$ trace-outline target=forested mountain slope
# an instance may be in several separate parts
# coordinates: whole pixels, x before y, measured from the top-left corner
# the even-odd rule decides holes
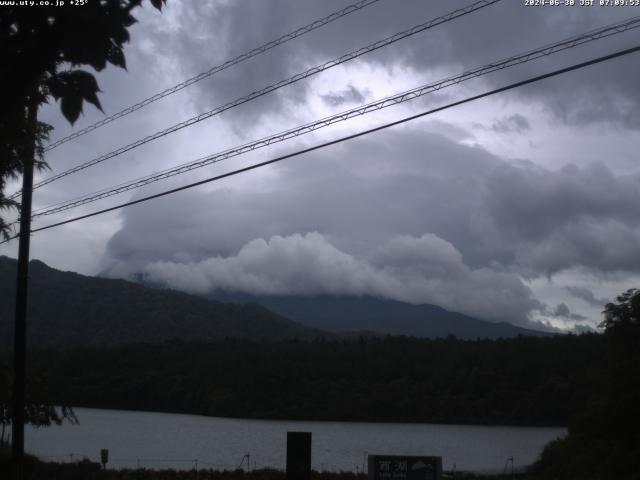
[[[107,346],[138,342],[160,342],[173,339],[207,341],[229,338],[260,340],[273,340],[291,338],[314,338],[325,333],[295,323],[254,304],[242,305],[221,303],[174,291],[149,288],[132,282],[86,276],[71,272],[62,272],[34,259],[30,264],[28,343],[29,348],[64,348],[97,345]],[[14,317],[16,261],[7,257],[0,257],[0,350],[11,346]]]

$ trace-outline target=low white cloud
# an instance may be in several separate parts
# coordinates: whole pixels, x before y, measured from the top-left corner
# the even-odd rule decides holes
[[[426,234],[419,237],[398,236],[376,250],[371,259],[343,252],[317,231],[304,234],[254,239],[243,246],[235,255],[210,257],[196,262],[159,261],[148,263],[141,272],[146,280],[188,292],[202,294],[220,290],[265,295],[368,295],[418,304],[425,303],[437,304],[447,309],[490,320],[506,320],[526,325],[528,318],[522,314],[540,306],[531,296],[531,292],[516,275],[484,268],[474,270],[464,264],[460,252],[450,243],[432,234]]]
[[[148,264],[143,271],[146,278],[155,282],[161,282],[178,289],[200,294],[218,290],[239,291],[267,295],[290,294],[346,294],[359,295],[381,288],[373,284],[378,279],[371,265],[343,252],[332,245],[320,234],[313,232],[305,235],[295,234],[287,237],[275,236],[268,240],[258,238],[247,243],[235,255],[224,257],[220,256],[204,259],[196,263],[156,262]]]

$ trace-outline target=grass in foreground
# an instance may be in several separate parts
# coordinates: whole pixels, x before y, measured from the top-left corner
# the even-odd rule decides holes
[[[285,480],[286,476],[284,471],[269,469],[261,469],[248,472],[241,470],[175,470],[155,470],[143,469],[103,470],[99,464],[88,461],[84,461],[72,463],[63,463],[43,462],[31,456],[27,456],[25,464],[25,480],[157,480]],[[367,474],[348,472],[341,472],[337,473],[312,471],[311,480],[367,480]],[[504,475],[481,476],[460,472],[454,474],[445,474],[445,478],[460,480],[507,480],[515,478],[519,480],[533,480],[532,478],[519,474],[514,476]],[[11,470],[8,455],[4,452],[0,452],[0,479],[11,479]]]

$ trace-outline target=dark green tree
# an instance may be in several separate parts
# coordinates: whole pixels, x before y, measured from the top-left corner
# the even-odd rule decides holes
[[[43,147],[52,127],[29,117],[29,109],[36,109],[51,98],[60,102],[61,111],[69,122],[74,123],[82,112],[85,101],[101,109],[98,84],[91,72],[78,68],[85,65],[101,72],[108,63],[126,69],[123,47],[129,39],[128,28],[137,21],[131,13],[143,0],[88,0],[81,5],[60,7],[50,6],[0,6],[0,171],[0,211],[19,207],[18,203],[6,197],[5,186],[8,179],[17,177],[22,173],[25,160],[35,161],[35,168],[47,168],[43,158]],[[6,238],[12,231],[0,214],[0,235]],[[150,0],[151,4],[160,11],[166,0]],[[35,149],[35,158],[31,154]]]
[[[640,290],[631,289],[617,297],[616,303],[609,303],[604,310],[605,319],[600,326],[605,328],[608,348],[608,381],[604,384],[607,389],[606,414],[608,429],[602,435],[611,439],[613,461],[618,465],[624,466],[629,472],[633,471],[635,478],[640,477]]]
[[[126,67],[123,45],[129,40],[128,28],[136,22],[132,12],[143,0],[88,0],[61,7],[56,5],[26,5],[16,1],[14,5],[0,5],[0,159],[0,211],[18,207],[21,219],[21,231],[17,285],[14,353],[13,452],[15,478],[22,478],[23,456],[23,422],[27,421],[30,415],[41,418],[44,424],[57,417],[56,409],[43,412],[39,409],[29,412],[29,402],[25,400],[25,374],[26,316],[30,218],[33,169],[46,167],[43,157],[44,146],[52,127],[38,120],[38,108],[52,98],[59,101],[62,114],[73,124],[82,112],[84,103],[88,102],[101,109],[98,97],[99,87],[93,74],[78,67],[90,67],[97,71],[103,70],[109,63],[122,68]],[[5,195],[6,180],[23,174],[23,206]],[[12,232],[10,226],[0,216],[0,237],[8,238]],[[159,11],[167,0],[150,0]],[[49,408],[44,398],[40,403],[45,409]]]
[[[617,297],[616,302],[607,304],[603,312],[605,317],[600,326],[605,329],[604,333],[607,348],[601,371],[592,387],[592,396],[585,409],[576,415],[569,428],[569,433],[565,439],[554,442],[547,447],[535,468],[538,473],[546,478],[568,479],[572,478],[595,479],[615,478],[620,480],[640,478],[640,390],[640,290],[630,289]]]
[[[77,422],[73,409],[63,401],[64,405],[55,406],[51,404],[51,399],[55,397],[61,398],[59,392],[53,392],[53,384],[41,370],[31,372],[28,376],[29,382],[27,386],[27,399],[25,407],[25,423],[38,427],[47,426],[54,424],[59,425],[66,420],[72,423]],[[12,418],[10,393],[12,389],[12,384],[9,370],[5,364],[0,363],[0,447],[8,443],[8,429]]]
[[[617,297],[617,303],[610,303],[606,305],[604,312],[605,318],[600,325],[610,335],[623,336],[627,333],[636,334],[635,330],[640,328],[640,290],[634,289],[630,289]]]

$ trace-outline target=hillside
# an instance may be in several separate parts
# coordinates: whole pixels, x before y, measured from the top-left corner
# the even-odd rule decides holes
[[[161,342],[167,340],[187,340],[210,341],[228,338],[259,340],[274,340],[290,338],[314,338],[324,333],[288,320],[256,304],[236,305],[211,301],[176,291],[154,289],[126,281],[91,277],[71,272],[62,272],[34,259],[30,264],[28,343],[29,348],[64,348],[84,346],[108,346],[139,342]],[[12,340],[12,328],[14,316],[16,261],[1,255],[0,260],[0,349],[9,348]]]
[[[382,334],[414,336],[424,338],[440,338],[452,335],[462,339],[490,338],[507,338],[525,335],[545,336],[549,333],[521,328],[505,322],[496,323],[480,320],[460,313],[448,311],[438,306],[426,304],[416,305],[370,297],[347,297],[325,296],[308,297],[282,296],[254,296],[239,294],[216,293],[208,297],[216,300],[241,304],[257,303],[285,317],[310,327],[333,332],[352,332],[363,331]]]
[[[464,341],[451,338],[434,340],[397,337],[362,339],[358,341],[315,341],[251,342],[230,340],[211,343],[192,343],[172,342],[161,345],[134,345],[105,349],[81,349],[63,352],[35,352],[30,356],[32,368],[44,370],[59,391],[56,402],[88,407],[149,410],[247,418],[282,418],[306,420],[390,421],[475,424],[566,425],[572,413],[580,410],[592,392],[604,352],[603,336],[591,334],[582,336],[524,337],[498,340]]]

